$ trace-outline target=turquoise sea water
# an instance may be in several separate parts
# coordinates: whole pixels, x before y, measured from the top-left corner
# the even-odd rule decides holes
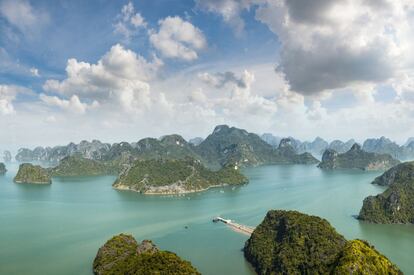
[[[211,223],[212,218],[219,215],[250,226],[259,224],[269,209],[293,209],[326,218],[344,237],[367,239],[399,266],[407,274],[414,274],[414,225],[378,225],[362,223],[352,217],[359,212],[364,197],[381,192],[382,188],[369,184],[380,173],[373,172],[347,171],[324,172],[314,166],[267,166],[245,169],[244,173],[250,178],[250,184],[236,188],[219,188],[200,193],[177,197],[165,196],[146,196],[126,191],[117,191],[110,187],[115,177],[105,177],[54,179],[52,185],[45,186],[14,184],[12,180],[18,166],[13,165],[5,176],[0,176],[0,274],[91,274],[92,262],[99,247],[113,235],[123,232],[133,234],[137,240],[152,239],[160,248],[176,252],[180,256],[190,261],[204,274],[255,274],[245,260],[241,250],[247,237],[233,231],[222,224]]]

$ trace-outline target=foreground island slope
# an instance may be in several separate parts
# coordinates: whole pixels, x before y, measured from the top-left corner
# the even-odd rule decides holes
[[[399,161],[386,154],[382,154],[370,153],[365,151],[361,149],[360,145],[355,143],[350,150],[343,154],[339,154],[335,151],[331,149],[325,151],[322,157],[322,162],[318,166],[319,168],[326,169],[350,169],[373,170],[385,170],[396,165],[400,163]]]
[[[398,165],[390,169],[380,176],[375,179],[372,183],[384,186],[388,186],[387,190],[380,194],[375,196],[370,196],[364,199],[362,207],[359,214],[359,219],[375,223],[393,223],[414,224],[414,162],[407,162]]]
[[[99,249],[93,264],[93,270],[94,274],[99,275],[131,274],[175,274],[192,275],[201,274],[187,261],[183,260],[173,252],[159,250],[151,241],[145,240],[140,244],[130,235],[120,234],[110,239]]]
[[[34,165],[29,163],[24,163],[19,166],[19,169],[14,179],[15,184],[16,183],[20,183],[39,184],[51,184],[51,178],[50,174],[48,170],[38,165]]]
[[[254,267],[258,274],[402,274],[400,270],[384,256],[377,251],[366,242],[358,240],[348,241],[341,235],[325,220],[315,216],[311,216],[294,211],[270,210],[264,220],[255,230],[245,245],[244,252],[246,258]]]
[[[139,160],[135,162],[121,173],[115,183],[113,184],[114,188],[122,190],[129,190],[139,192],[146,194],[175,194],[196,192],[205,190],[209,188],[228,185],[240,185],[248,182],[247,178],[240,173],[237,166],[227,166],[217,171],[212,171],[206,168],[197,160],[189,159],[185,160]]]

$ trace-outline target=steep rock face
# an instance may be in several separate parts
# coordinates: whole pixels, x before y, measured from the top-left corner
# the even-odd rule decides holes
[[[6,173],[7,171],[6,167],[4,163],[0,163],[0,175],[2,175]]]
[[[387,190],[380,194],[375,196],[370,196],[364,199],[362,208],[360,209],[359,219],[375,223],[414,223],[414,177],[413,173],[414,169],[414,162],[406,162],[392,168],[373,181],[374,184],[384,185],[389,186]]]
[[[126,274],[177,274],[190,275],[200,274],[189,262],[182,259],[172,252],[159,250],[151,241],[145,240],[140,244],[130,235],[120,234],[107,241],[98,251],[93,263],[93,270],[94,274],[101,275]]]
[[[261,139],[265,141],[267,143],[273,147],[278,147],[282,138],[275,136],[270,133],[265,133],[261,135]]]
[[[304,141],[306,142],[301,143],[296,150],[299,152],[307,152],[317,156],[319,156],[327,149],[329,145],[328,142],[323,139],[319,137],[316,137],[314,141],[310,142]]]
[[[359,144],[354,144],[348,152],[341,154],[339,154],[335,151],[331,149],[326,150],[323,155],[322,161],[317,167],[324,169],[355,169],[353,168],[364,170],[385,170],[389,168],[398,164],[400,162],[397,160],[392,158],[390,155],[382,154],[369,153],[362,150]]]
[[[294,148],[294,142],[295,141],[290,138],[283,138],[280,143],[279,146],[275,152],[275,154],[279,163],[292,164],[315,164],[319,162],[316,158],[314,158],[311,154],[307,152],[299,154],[298,155],[296,151]]]
[[[29,163],[24,163],[19,166],[19,169],[14,179],[14,182],[19,183],[41,184],[51,184],[51,178],[49,173],[48,170],[38,165],[33,165]]]
[[[372,246],[368,242],[361,240],[353,240],[348,242],[343,250],[339,260],[333,274],[379,274],[398,275],[402,273],[397,266],[390,261],[385,256],[381,254]]]
[[[358,240],[348,241],[342,236],[325,220],[315,216],[311,216],[294,211],[270,210],[263,221],[255,230],[245,245],[244,252],[246,258],[255,268],[258,274],[333,274],[337,275],[352,274],[402,274],[398,268],[366,242]]]
[[[247,183],[247,178],[243,176],[235,166],[228,166],[223,168],[218,171],[212,171],[207,169],[198,161],[190,159],[188,160],[139,160],[135,162],[128,168],[120,174],[113,186],[117,189],[134,191],[146,194],[175,194],[202,191],[212,187],[227,185],[238,185]]]
[[[376,184],[382,186],[389,186],[393,183],[398,182],[404,183],[403,182],[414,180],[414,162],[404,162],[393,167],[388,170],[381,175],[374,179],[373,184]]]
[[[310,216],[294,211],[273,210],[268,212],[264,220],[254,231],[249,240],[245,243],[244,253],[246,258],[255,268],[259,274],[328,274],[332,271],[339,256],[346,243],[345,238],[336,232],[334,228],[325,220],[315,216]]]
[[[215,128],[212,134],[209,135],[200,145],[196,147],[196,152],[204,159],[208,162],[218,167],[230,162],[236,162],[240,165],[246,166],[251,165],[258,165],[271,162],[273,149],[272,146],[263,141],[260,137],[255,134],[249,133],[247,131],[233,127],[230,127],[226,125],[220,125]]]
[[[376,153],[381,154],[388,154],[397,159],[402,159],[406,156],[403,155],[403,150],[399,145],[387,138],[383,136],[381,138],[377,139],[368,139],[363,143],[363,147],[362,148],[364,151]]]
[[[12,156],[10,151],[6,150],[3,152],[3,158],[4,162],[10,162],[12,160]]]
[[[330,143],[328,149],[331,149],[339,153],[344,153],[350,150],[352,146],[356,143],[355,140],[351,139],[346,142],[343,142],[339,140],[335,140]]]
[[[196,137],[189,140],[190,145],[191,144],[195,146],[198,146],[204,139],[200,137]]]
[[[333,169],[337,168],[337,162],[338,154],[335,150],[331,149],[327,149],[324,153],[322,157],[322,161],[319,165],[318,167],[320,168],[327,169]]]

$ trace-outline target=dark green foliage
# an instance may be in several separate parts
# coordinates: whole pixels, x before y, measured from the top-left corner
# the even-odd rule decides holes
[[[355,169],[353,168],[364,170],[384,170],[396,165],[399,164],[399,161],[386,154],[382,154],[370,153],[362,150],[358,144],[354,144],[350,150],[343,154],[339,154],[335,151],[331,149],[326,150],[323,155],[322,162],[317,166],[323,169]]]
[[[202,190],[214,186],[227,184],[228,185],[247,183],[247,178],[242,175],[234,166],[227,166],[218,171],[212,171],[204,167],[199,161],[190,159],[182,160],[151,159],[153,160],[139,160],[134,162],[131,167],[121,174],[114,184],[114,187],[127,186],[129,189],[145,193],[150,187],[157,187],[175,185],[180,187],[184,191],[193,191]]]
[[[133,263],[134,258],[138,245],[135,239],[129,235],[121,234],[113,237],[109,240],[99,249],[96,257],[93,263],[93,269],[95,274],[125,274]]]
[[[50,184],[51,182],[51,178],[49,173],[48,170],[38,165],[33,165],[29,163],[24,163],[19,166],[19,168],[18,172],[14,179],[14,182],[19,183],[23,183],[44,184]]]
[[[264,220],[255,230],[245,245],[244,252],[246,258],[255,268],[258,274],[333,274],[337,275],[358,274],[402,274],[397,267],[366,242],[359,240],[347,241],[325,220],[315,216],[311,216],[294,211],[270,210]]]
[[[184,159],[189,157],[200,160],[201,158],[198,154],[193,151],[193,146],[186,141],[179,135],[167,135],[159,140],[154,138],[145,138],[141,140],[134,146],[126,142],[117,143],[113,144],[111,148],[104,158],[108,161],[115,160],[125,154],[133,156],[135,158],[143,160],[152,159]]]
[[[7,171],[6,167],[4,163],[0,162],[0,175],[5,174]]]
[[[377,223],[414,223],[414,183],[413,170],[414,162],[407,162],[399,165],[386,171],[385,173],[373,181],[374,184],[385,185],[389,186],[387,190],[381,194],[374,196],[370,196],[364,199],[363,205],[359,215],[359,219]]]
[[[161,251],[150,241],[144,241],[139,245],[133,237],[129,235],[122,234],[115,236],[105,243],[99,250],[93,264],[93,269],[94,273],[99,275],[136,274],[140,274],[144,275],[151,274],[201,274],[187,261],[183,260],[174,253],[166,251]]]
[[[113,174],[117,174],[117,167],[111,163],[93,160],[74,155],[75,156],[64,157],[59,163],[59,165],[51,169],[51,174],[54,176],[68,177],[75,176],[92,176]]]
[[[365,275],[380,274],[397,275],[402,274],[398,267],[391,262],[384,256],[381,254],[372,246],[368,242],[361,240],[352,240],[347,243],[345,247],[340,256],[340,258],[334,271],[333,274],[342,275],[352,274]]]
[[[336,232],[334,228],[325,220],[315,216],[310,216],[294,211],[271,210],[267,214],[264,220],[254,231],[250,238],[246,243],[244,251],[246,259],[253,264],[259,274],[329,274],[332,270],[337,259],[346,242],[345,238]]]

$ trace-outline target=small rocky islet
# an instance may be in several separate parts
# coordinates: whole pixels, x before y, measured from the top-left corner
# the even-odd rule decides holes
[[[19,169],[14,179],[14,182],[17,183],[39,184],[50,184],[52,183],[51,178],[51,176],[48,170],[49,169],[44,168],[39,165],[35,165],[30,163],[24,163],[19,166]]]
[[[39,165],[35,165],[30,163],[26,163],[20,164],[19,169],[14,179],[14,182],[19,183],[44,184],[52,184],[52,177],[61,177],[84,176],[96,176],[110,174],[116,169],[104,163],[89,159],[87,159],[77,156],[68,156],[61,160],[56,167],[48,168],[44,168]]]
[[[375,179],[371,184],[375,184],[388,187],[383,193],[365,198],[361,209],[358,218],[362,220],[374,223],[389,224],[414,224],[414,162],[407,162],[398,165],[390,169],[380,176]]]
[[[340,154],[332,149],[327,149],[324,153],[322,157],[322,161],[317,167],[328,170],[337,169],[350,169],[373,170],[385,170],[394,166],[400,163],[399,161],[395,159],[391,156],[387,154],[380,154],[369,152],[364,151],[359,144],[355,143],[350,150],[344,153]]]
[[[252,264],[258,274],[336,274],[340,275],[351,274],[402,274],[398,267],[381,254],[372,246],[367,241],[355,240],[348,241],[333,228],[326,220],[316,216],[311,216],[296,211],[270,210],[262,223],[256,228],[251,236],[246,242],[244,249],[245,258]]]
[[[194,266],[189,262],[180,258],[175,253],[161,250],[150,240],[144,240],[139,245],[133,236],[125,234],[120,234],[113,237],[104,244],[99,250],[93,262],[93,270],[94,274],[99,275],[130,274],[172,274],[195,275],[200,274]]]

